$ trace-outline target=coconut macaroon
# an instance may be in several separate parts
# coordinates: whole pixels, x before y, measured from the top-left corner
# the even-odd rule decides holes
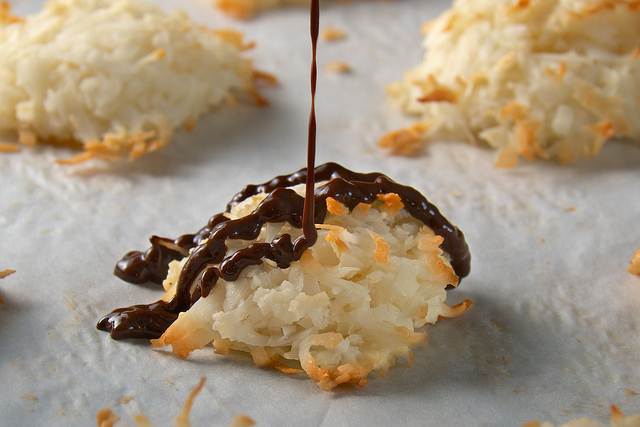
[[[198,24],[181,11],[165,12],[153,4],[132,0],[50,0],[41,12],[23,19],[12,15],[6,2],[0,9],[0,132],[16,132],[20,143],[27,145],[43,142],[82,148],[84,152],[70,161],[81,161],[93,157],[107,159],[134,158],[162,148],[168,143],[176,127],[193,128],[201,115],[214,107],[233,101],[235,97],[244,97],[260,103],[264,102],[254,90],[254,79],[258,73],[253,70],[251,61],[243,57],[242,51],[252,46],[242,41],[242,34],[229,30],[213,30]],[[5,151],[11,151],[11,146],[4,144]]]
[[[406,72],[404,79],[391,85],[388,90],[392,98],[407,112],[420,117],[416,125],[384,135],[378,144],[396,154],[413,155],[428,141],[443,140],[481,141],[498,150],[497,167],[511,167],[517,165],[519,157],[553,159],[566,163],[596,155],[608,139],[623,136],[640,137],[640,4],[635,0],[455,0],[452,8],[426,26],[427,34],[424,45],[427,50],[422,64]]]
[[[203,231],[174,240],[155,240],[156,245],[145,253],[131,252],[118,266],[120,277],[137,282],[145,263],[152,269],[187,251],[183,259],[171,261],[163,284],[166,291],[163,300],[155,304],[118,309],[101,320],[98,327],[111,332],[113,338],[152,337],[153,347],[171,346],[174,353],[183,358],[211,343],[217,353],[225,354],[232,350],[249,352],[258,366],[271,366],[288,373],[303,371],[325,391],[347,382],[365,386],[369,372],[375,371],[382,377],[400,356],[412,363],[411,347],[426,344],[427,335],[420,328],[441,318],[460,315],[470,304],[468,300],[452,307],[445,304],[448,286],[457,286],[459,279],[469,273],[469,252],[462,233],[452,225],[416,190],[396,184],[381,174],[355,174],[334,164],[327,164],[316,168],[316,215],[317,241],[296,259],[295,252],[302,234],[301,223],[305,171],[286,177],[279,177],[261,186],[252,186],[236,197],[225,214],[214,217]]]

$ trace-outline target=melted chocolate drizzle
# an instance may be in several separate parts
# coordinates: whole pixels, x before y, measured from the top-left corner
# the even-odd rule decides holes
[[[116,276],[137,284],[144,278],[155,279],[168,270],[168,263],[181,258],[193,248],[179,276],[176,295],[170,300],[118,309],[103,318],[97,328],[109,332],[114,339],[139,338],[158,338],[177,317],[179,313],[188,309],[201,297],[206,297],[221,277],[226,281],[235,281],[247,266],[261,264],[263,258],[272,260],[281,268],[288,268],[310,246],[304,235],[293,241],[288,233],[268,243],[254,243],[226,257],[227,247],[226,242],[231,239],[252,240],[257,238],[264,224],[271,222],[286,222],[298,229],[302,228],[305,199],[288,187],[306,182],[306,168],[293,174],[279,176],[264,184],[247,186],[234,196],[227,209],[260,192],[269,194],[250,215],[230,221],[222,213],[211,218],[208,224],[195,234],[187,234],[174,240],[151,237],[152,247],[145,252],[129,252],[116,266]],[[462,233],[441,215],[437,208],[416,190],[396,183],[381,173],[364,174],[353,172],[335,163],[328,163],[315,168],[314,177],[315,182],[329,181],[314,191],[314,223],[322,223],[327,213],[326,200],[329,196],[352,209],[359,203],[373,203],[379,194],[397,193],[408,212],[445,239],[440,248],[450,256],[451,264],[459,278],[467,276],[470,270],[470,254]]]

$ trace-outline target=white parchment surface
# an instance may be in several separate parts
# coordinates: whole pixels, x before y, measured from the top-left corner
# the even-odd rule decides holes
[[[255,367],[247,355],[218,356],[209,347],[182,361],[166,350],[151,350],[147,342],[117,342],[94,327],[99,318],[117,307],[154,302],[162,294],[155,286],[132,286],[111,275],[114,264],[127,250],[146,250],[151,234],[174,237],[197,230],[247,183],[259,183],[304,167],[309,103],[310,40],[308,11],[304,7],[275,10],[248,22],[237,22],[215,11],[209,0],[157,1],[168,9],[179,6],[208,26],[237,28],[258,44],[250,54],[258,68],[278,76],[279,86],[261,91],[271,104],[263,108],[242,105],[215,111],[203,118],[192,132],[179,131],[167,149],[134,162],[89,162],[71,167],[54,164],[54,159],[71,157],[71,150],[46,146],[0,155],[0,268],[17,270],[0,284],[0,425],[94,426],[96,411],[108,406],[131,426],[134,414],[145,413],[156,426],[168,426],[202,376],[208,380],[193,406],[191,419],[194,426],[226,426],[236,414],[245,413],[262,426],[422,425],[427,426],[517,426],[534,419],[559,423],[585,415],[606,422],[611,403],[629,415],[640,412],[640,346],[638,342],[640,279],[625,271],[640,242],[640,148],[628,143],[609,143],[598,157],[572,166],[524,162],[514,170],[494,170],[492,150],[447,142],[429,146],[425,157],[391,158],[374,146],[380,135],[410,123],[387,99],[383,86],[402,77],[403,70],[419,63],[422,56],[420,25],[449,6],[448,0],[401,0],[394,2],[327,3],[322,7],[321,28],[336,27],[348,33],[344,40],[319,43],[318,122],[318,163],[337,161],[360,172],[379,171],[404,184],[415,186],[466,234],[472,253],[472,273],[450,295],[451,304],[470,298],[474,306],[460,317],[428,326],[429,346],[416,349],[414,368],[401,361],[383,378],[373,375],[365,388],[346,387],[325,393],[307,378]],[[22,15],[40,10],[40,0],[13,0],[14,11]],[[353,70],[348,74],[327,73],[323,66],[334,60],[347,62]]]

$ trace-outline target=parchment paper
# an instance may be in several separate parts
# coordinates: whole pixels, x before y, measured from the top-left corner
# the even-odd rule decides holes
[[[435,426],[517,426],[534,419],[559,423],[585,415],[606,422],[613,403],[628,415],[640,412],[638,321],[640,301],[640,278],[625,271],[633,254],[640,246],[640,148],[626,142],[608,144],[597,158],[571,166],[525,162],[513,170],[495,170],[492,150],[455,143],[432,144],[421,158],[393,158],[374,147],[379,135],[410,123],[389,101],[382,87],[401,77],[404,69],[418,64],[422,56],[420,25],[449,6],[449,1],[413,0],[382,2],[327,3],[322,7],[321,27],[338,27],[347,33],[346,40],[319,43],[318,122],[318,163],[335,160],[356,171],[380,171],[423,192],[466,235],[472,251],[472,274],[448,295],[452,304],[470,298],[474,306],[462,316],[428,327],[429,346],[416,349],[414,368],[401,361],[383,379],[373,374],[366,388],[346,387],[325,393],[306,378],[255,367],[247,355],[218,356],[209,347],[182,361],[166,350],[151,350],[146,342],[117,342],[94,327],[99,318],[117,307],[153,302],[162,294],[155,286],[132,286],[111,275],[115,262],[130,249],[146,249],[151,234],[174,237],[197,230],[247,183],[257,183],[304,167],[309,106],[310,42],[306,7],[274,10],[248,22],[237,22],[215,11],[208,1],[157,1],[165,8],[182,7],[207,26],[238,28],[258,44],[250,54],[258,68],[278,76],[279,86],[262,90],[271,105],[263,108],[243,105],[217,110],[203,118],[192,132],[179,131],[166,150],[132,162],[90,162],[74,166],[55,165],[53,159],[71,157],[71,150],[46,146],[0,155],[0,269],[15,269],[16,273],[0,281],[0,425],[95,425],[95,412],[108,406],[131,426],[134,414],[143,413],[158,426],[170,425],[201,376],[207,379],[190,417],[194,426],[226,426],[236,414],[245,413],[262,426],[422,425]],[[350,74],[330,74],[322,68],[332,60],[346,61],[353,69]],[[40,10],[41,1],[13,0],[14,11],[23,14]]]

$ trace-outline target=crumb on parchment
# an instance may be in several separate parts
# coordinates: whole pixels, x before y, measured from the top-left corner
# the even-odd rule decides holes
[[[14,271],[16,270],[6,269],[1,271],[0,272],[0,279],[2,279],[16,272]],[[0,295],[0,304],[3,304],[3,301]]]
[[[331,27],[326,27],[321,33],[321,39],[328,42],[341,40],[346,38],[347,34],[342,30],[337,28]]]
[[[195,388],[190,393],[179,415],[175,416],[174,427],[192,427],[189,418],[190,412],[195,399],[202,389],[205,383],[205,378],[203,377]],[[121,420],[110,408],[105,408],[97,412],[96,417],[97,427],[114,427]],[[249,427],[256,424],[249,416],[243,414],[239,414],[230,422],[229,427]],[[137,427],[154,427],[145,415],[139,414],[134,417],[134,422]],[[130,400],[133,398],[131,396],[127,396]]]
[[[0,279],[4,278],[16,272],[14,271],[16,270],[6,269],[1,271],[0,272]]]
[[[640,249],[638,249],[629,263],[630,264],[627,270],[632,274],[636,275],[640,275]]]
[[[331,61],[325,66],[325,70],[332,73],[348,73],[352,71],[352,70],[351,66],[347,63],[343,61]]]
[[[604,424],[593,420],[587,417],[580,417],[582,418],[572,420],[557,427],[608,427],[606,426],[615,427],[640,427],[640,415],[633,415],[629,417],[624,417],[623,413],[614,405],[611,405],[611,413],[610,424]],[[521,427],[554,427],[552,423],[546,422],[541,423],[535,419],[534,421],[527,422],[521,425]]]

